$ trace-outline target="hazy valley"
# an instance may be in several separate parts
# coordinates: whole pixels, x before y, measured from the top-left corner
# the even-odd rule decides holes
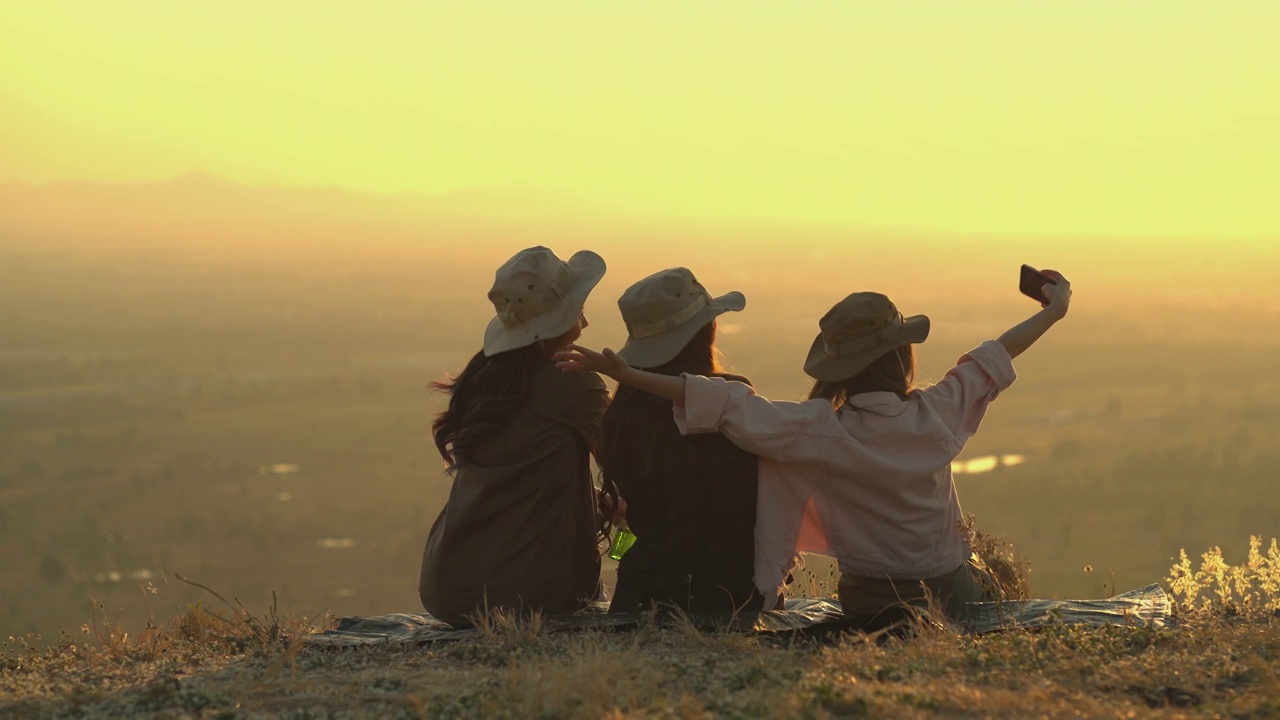
[[[727,319],[720,340],[729,362],[770,397],[797,398],[807,389],[798,365],[827,306],[853,289],[882,289],[905,311],[930,314],[936,331],[920,352],[923,379],[937,379],[961,352],[1034,311],[1013,285],[1021,261],[1056,267],[1071,276],[1077,292],[1071,317],[1018,363],[1020,381],[998,401],[966,453],[960,500],[987,531],[1006,537],[1033,566],[1032,592],[1044,596],[1101,596],[1163,579],[1179,549],[1244,548],[1250,533],[1272,538],[1280,528],[1275,486],[1280,458],[1280,386],[1271,372],[1280,343],[1280,300],[1263,281],[1277,268],[1275,244],[1183,245],[1176,261],[1160,242],[951,236],[802,227],[752,227],[558,209],[548,197],[378,198],[328,190],[250,188],[194,177],[156,186],[4,186],[0,196],[0,636],[37,632],[49,640],[90,620],[92,599],[133,627],[206,598],[173,578],[179,573],[259,609],[276,593],[282,607],[350,615],[417,610],[417,566],[423,540],[449,489],[427,431],[441,400],[426,383],[460,367],[479,346],[492,270],[519,247],[545,243],[563,255],[588,246],[609,260],[610,271],[587,305],[589,345],[616,345],[625,337],[613,301],[627,284],[663,266],[689,265],[714,292],[740,288],[749,298],[747,311]]]

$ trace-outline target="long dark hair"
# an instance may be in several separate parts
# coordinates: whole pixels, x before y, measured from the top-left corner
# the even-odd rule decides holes
[[[601,468],[601,507],[607,532],[621,495],[616,483],[616,468],[623,463],[649,462],[654,459],[646,453],[641,453],[639,457],[624,457],[623,444],[626,437],[634,437],[637,432],[648,432],[649,427],[669,427],[673,434],[677,432],[671,420],[671,401],[626,385],[619,385],[602,419],[600,447],[597,452],[597,461]],[[651,372],[675,377],[685,373],[701,375],[712,375],[721,371],[718,353],[715,348],[716,324],[714,320],[701,328],[672,359],[660,365],[646,369]],[[655,418],[665,418],[666,424],[650,422]]]
[[[916,366],[914,345],[907,344],[887,352],[854,376],[840,381],[816,381],[808,395],[808,399],[822,398],[831,402],[834,407],[839,408],[851,397],[864,392],[885,391],[894,393],[905,400],[914,389]]]
[[[476,448],[503,427],[515,410],[527,401],[533,389],[533,379],[539,367],[546,359],[542,348],[535,344],[486,357],[483,352],[477,352],[457,376],[430,383],[431,388],[451,396],[447,409],[437,415],[432,425],[435,444],[448,470],[453,470],[460,463],[470,461]]]

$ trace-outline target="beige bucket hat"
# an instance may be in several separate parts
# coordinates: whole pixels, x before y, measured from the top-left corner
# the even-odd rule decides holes
[[[629,335],[626,343],[617,353],[634,367],[651,368],[672,360],[704,326],[723,313],[742,310],[747,302],[744,295],[736,290],[714,299],[688,268],[678,267],[660,271],[635,283],[626,290],[618,302]]]
[[[483,350],[485,357],[530,345],[537,341],[556,337],[571,329],[581,313],[587,297],[606,272],[606,264],[598,254],[585,250],[576,253],[565,263],[547,247],[537,246],[520,251],[496,271],[494,284],[487,296],[495,307],[496,315],[485,330]]]
[[[811,348],[804,366],[805,373],[819,381],[834,382],[854,376],[887,352],[904,345],[923,342],[929,334],[930,322],[926,316],[920,315],[904,318],[891,301],[884,295],[872,292],[861,292],[849,295],[834,306],[819,321],[820,331]]]

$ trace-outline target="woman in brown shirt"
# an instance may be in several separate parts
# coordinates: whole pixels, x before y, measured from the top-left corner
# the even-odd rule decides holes
[[[582,312],[584,301],[604,273],[606,265],[597,254],[583,250],[564,263],[547,248],[524,249],[499,269],[489,298],[498,313],[485,332],[484,348],[452,382],[434,385],[451,396],[448,409],[433,424],[435,443],[454,481],[447,502],[430,531],[423,558],[419,590],[422,603],[429,613],[454,625],[467,625],[476,612],[489,608],[556,613],[576,611],[598,596],[600,525],[588,461],[609,396],[598,375],[577,376],[556,370],[553,354],[574,342],[588,322]]]

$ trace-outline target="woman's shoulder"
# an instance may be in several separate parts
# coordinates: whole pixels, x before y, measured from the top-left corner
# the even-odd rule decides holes
[[[568,371],[560,369],[551,363],[545,363],[535,376],[535,389],[544,393],[556,394],[563,393],[576,393],[606,391],[606,385],[599,374],[587,371]]]
[[[532,409],[534,414],[574,426],[583,425],[597,425],[608,402],[608,392],[603,380],[597,373],[564,371],[549,363],[535,376],[532,400]]]

